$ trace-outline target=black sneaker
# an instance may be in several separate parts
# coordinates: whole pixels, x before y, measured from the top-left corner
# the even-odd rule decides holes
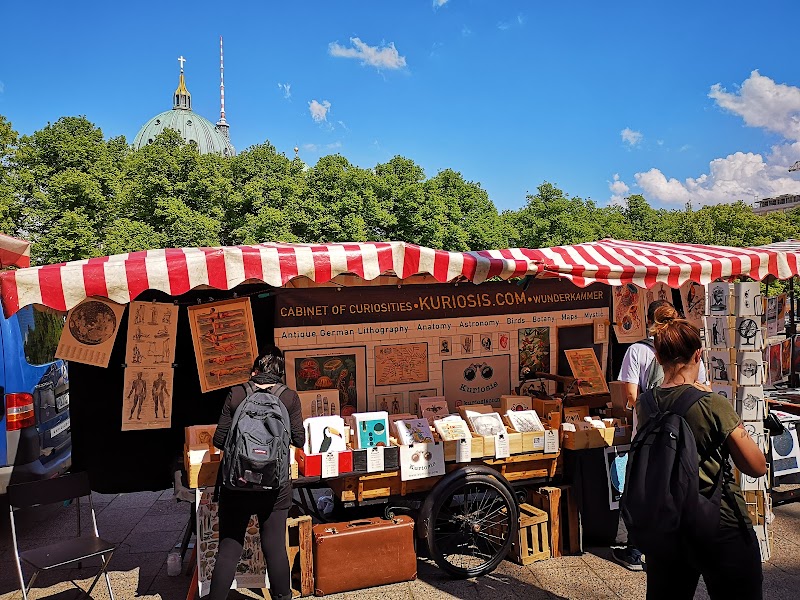
[[[624,548],[612,548],[612,559],[622,566],[632,571],[643,571],[644,569],[643,554],[635,548],[629,547]]]

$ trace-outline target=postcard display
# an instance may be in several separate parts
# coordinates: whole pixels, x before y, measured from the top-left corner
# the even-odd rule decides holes
[[[768,348],[766,327],[762,327],[763,302],[759,282],[743,282],[737,283],[715,282],[708,285],[704,335],[706,350],[707,371],[713,390],[728,399],[740,415],[745,428],[764,453],[768,452],[769,437],[763,426],[766,409],[764,386],[769,380],[768,363],[763,359]],[[760,545],[762,561],[770,558],[770,533],[767,522],[771,511],[767,475],[755,478],[738,472],[740,483]],[[777,344],[778,352],[783,346]]]

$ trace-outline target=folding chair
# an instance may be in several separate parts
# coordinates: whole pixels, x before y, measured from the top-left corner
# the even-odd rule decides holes
[[[85,594],[88,598],[100,577],[104,575],[111,600],[115,600],[106,568],[117,546],[100,538],[91,496],[91,491],[88,475],[82,472],[45,480],[8,486],[8,499],[10,506],[10,519],[16,565],[24,600],[28,600],[28,594],[40,572],[80,562],[96,556],[100,557],[103,565]],[[77,517],[78,537],[20,553],[16,531],[15,512],[21,509],[41,505],[64,502],[74,500]],[[94,535],[81,535],[80,499],[88,496]],[[26,587],[22,567],[22,563],[30,565],[35,571]],[[73,580],[69,581],[80,589]]]

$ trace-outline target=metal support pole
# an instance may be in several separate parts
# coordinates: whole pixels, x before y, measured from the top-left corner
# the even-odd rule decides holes
[[[792,344],[790,373],[788,383],[789,388],[795,388],[800,387],[800,375],[796,370],[796,365],[794,337],[797,333],[796,328],[796,316],[795,312],[796,308],[795,301],[794,277],[790,277],[789,282],[789,324],[786,328],[786,335],[788,339],[792,340]]]

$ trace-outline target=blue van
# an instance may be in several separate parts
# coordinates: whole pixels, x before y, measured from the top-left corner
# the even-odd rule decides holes
[[[53,477],[61,474],[71,467],[71,442],[69,404],[69,384],[67,364],[61,360],[54,360],[54,356],[64,324],[64,317],[52,312],[44,312],[28,306],[6,319],[0,310],[0,396],[3,410],[0,414],[0,495],[5,494],[8,484]]]

